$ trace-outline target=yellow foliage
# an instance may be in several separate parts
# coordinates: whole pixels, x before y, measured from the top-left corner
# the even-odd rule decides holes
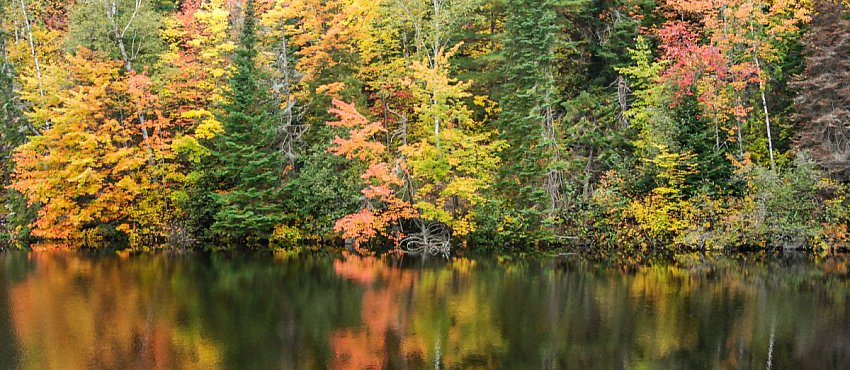
[[[297,227],[284,224],[280,224],[275,227],[270,242],[270,246],[275,249],[282,248],[291,248],[297,246],[300,241],[304,238],[302,231]]]
[[[425,220],[441,222],[452,228],[454,234],[460,236],[466,235],[476,229],[475,214],[475,206],[485,200],[483,192],[492,185],[500,160],[497,155],[506,145],[504,141],[491,139],[489,134],[469,134],[457,129],[447,129],[440,133],[440,147],[427,140],[400,148],[401,153],[406,157],[412,178],[416,184],[420,184],[415,196],[419,200],[415,205]]]

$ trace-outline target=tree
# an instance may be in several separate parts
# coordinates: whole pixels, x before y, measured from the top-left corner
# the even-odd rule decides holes
[[[53,110],[51,127],[16,150],[14,179],[11,188],[24,194],[31,205],[39,204],[38,218],[33,224],[33,235],[49,239],[78,239],[84,236],[84,232],[103,225],[113,227],[120,231],[129,231],[133,221],[129,215],[137,196],[143,191],[155,188],[146,169],[147,158],[142,147],[142,141],[131,119],[123,113],[135,104],[141,109],[148,109],[144,105],[149,101],[138,98],[144,85],[141,81],[123,78],[119,73],[121,62],[104,61],[97,53],[81,48],[76,55],[69,56],[71,88],[60,92],[61,105]]]
[[[22,112],[27,116],[26,126],[29,134],[36,134],[49,125],[49,119],[46,115],[56,103],[55,92],[62,88],[61,83],[64,77],[64,66],[61,65],[65,53],[60,48],[63,31],[47,28],[43,22],[44,13],[55,6],[31,1],[14,1],[10,3],[11,18],[13,25],[14,42],[10,39],[7,45],[8,61],[15,64],[17,93],[21,101]]]
[[[379,235],[387,237],[408,252],[434,254],[449,254],[452,236],[465,237],[476,230],[477,206],[485,202],[483,191],[490,187],[499,163],[498,153],[504,146],[504,142],[491,139],[489,134],[471,135],[456,127],[448,127],[439,133],[439,147],[434,137],[426,135],[418,142],[403,146],[392,152],[387,152],[388,148],[378,137],[388,132],[381,121],[370,122],[351,105],[335,99],[332,111],[340,119],[327,124],[349,129],[348,138],[337,137],[329,150],[337,155],[363,163],[367,168],[361,177],[364,181],[364,204],[359,211],[338,220],[335,229],[359,245]]]
[[[360,247],[377,240],[406,251],[440,255],[460,245],[608,245],[623,251],[622,242],[640,246],[706,241],[709,234],[735,234],[759,203],[747,199],[757,193],[734,168],[748,159],[765,184],[791,170],[792,148],[807,153],[834,178],[798,182],[799,194],[829,201],[829,214],[807,211],[798,221],[824,220],[829,226],[810,228],[812,239],[846,240],[843,186],[833,186],[850,177],[846,89],[843,7],[796,0],[441,0],[12,0],[0,3],[0,153],[9,190],[6,215],[20,226],[31,223],[39,237],[80,238],[93,229],[120,229],[141,246],[168,241],[279,246],[296,239],[327,240],[342,236]],[[805,32],[814,5],[820,8],[812,32]],[[714,246],[741,239],[720,236]],[[38,208],[42,211],[34,222],[25,221]],[[766,233],[752,233],[753,244]]]
[[[95,50],[101,51],[113,58],[122,60],[125,68],[128,72],[140,67],[152,66],[161,48],[161,40],[158,35],[161,22],[159,15],[152,0],[84,0],[78,2],[71,11],[70,29],[67,41],[68,47],[73,50],[79,45]]]
[[[344,238],[352,239],[356,247],[380,235],[392,239],[397,247],[406,235],[401,221],[414,218],[418,215],[409,202],[402,199],[405,187],[404,174],[404,163],[399,159],[387,160],[386,146],[375,136],[386,131],[381,121],[371,122],[357,111],[353,104],[349,104],[338,100],[333,100],[334,107],[329,111],[338,117],[338,121],[327,122],[332,126],[349,128],[348,139],[337,136],[334,140],[334,145],[327,149],[331,152],[346,159],[361,161],[368,168],[361,176],[363,187],[361,191],[363,198],[363,205],[358,212],[346,216],[336,221],[334,230],[342,233]]]
[[[796,113],[795,121],[799,123],[800,130],[796,139],[797,149],[810,151],[814,160],[825,169],[843,179],[850,179],[850,60],[845,56],[850,55],[850,22],[845,18],[846,7],[828,2],[818,2],[819,8],[812,21],[811,28],[804,40],[806,49],[805,68],[792,84],[797,93],[793,103]]]
[[[561,170],[560,130],[558,126],[558,93],[555,89],[553,60],[556,49],[556,35],[558,28],[555,22],[555,5],[552,1],[507,1],[506,6],[507,17],[505,29],[504,60],[505,92],[500,103],[502,110],[498,123],[502,137],[511,145],[503,154],[506,165],[502,167],[502,187],[516,212],[525,216],[530,221],[530,225],[522,225],[534,232],[552,219],[567,200]]]
[[[257,55],[256,18],[254,0],[249,0],[245,6],[244,20],[237,48],[233,57],[234,73],[230,80],[230,90],[226,92],[219,119],[223,124],[223,132],[211,139],[210,148],[212,154],[204,160],[202,187],[210,187],[203,198],[212,201],[210,232],[227,243],[260,242],[268,239],[275,225],[284,219],[283,209],[281,205],[281,175],[284,169],[280,154],[275,145],[276,110],[267,88],[260,82],[260,73],[255,61]]]
[[[752,0],[729,0],[718,2],[702,2],[672,1],[669,6],[682,15],[692,15],[702,23],[700,27],[714,54],[724,61],[730,75],[752,75],[747,78],[731,78],[727,86],[734,86],[741,83],[753,90],[752,104],[759,107],[758,114],[749,115],[751,119],[763,119],[767,156],[772,168],[776,165],[775,151],[778,138],[774,138],[775,122],[772,123],[768,101],[768,97],[779,68],[787,60],[792,45],[789,41],[799,37],[800,26],[810,20],[810,6],[808,2],[785,1],[771,2]],[[730,110],[742,111],[734,105],[742,105],[740,93],[736,93]],[[743,135],[738,134],[741,147],[739,156],[743,155]],[[739,84],[736,89],[743,90]]]
[[[280,17],[295,21],[298,27],[289,27],[286,33],[291,39],[291,43],[298,48],[297,53],[300,57],[296,64],[296,69],[303,73],[305,81],[319,81],[326,84],[329,81],[323,81],[324,72],[356,56],[354,49],[356,38],[360,35],[358,27],[363,23],[362,17],[369,17],[370,4],[357,4],[351,0],[334,0],[330,1],[308,0],[298,0],[281,7]]]
[[[287,11],[289,7],[284,1],[279,0],[274,2],[273,6],[262,15],[260,23],[266,31],[262,38],[269,49],[273,50],[274,58],[271,80],[272,92],[280,111],[280,120],[277,130],[279,149],[284,156],[288,159],[291,165],[295,164],[297,157],[305,151],[302,138],[309,129],[309,125],[304,122],[305,110],[305,103],[301,101],[299,92],[302,84],[303,74],[296,68],[298,64],[288,27],[292,22],[287,19]]]
[[[495,181],[496,172],[500,164],[499,152],[506,146],[504,141],[492,139],[490,133],[478,134],[470,134],[458,128],[448,128],[439,133],[439,147],[436,140],[430,138],[405,146],[400,149],[409,167],[413,204],[418,211],[424,224],[417,225],[420,235],[443,225],[447,228],[448,236],[465,237],[477,230],[478,226],[479,207],[487,201],[485,193]],[[422,246],[427,248],[429,243],[423,239]],[[424,235],[418,237],[425,239]]]
[[[167,46],[159,58],[157,77],[165,87],[161,95],[165,105],[175,121],[189,130],[197,125],[206,126],[221,126],[211,121],[214,106],[222,101],[224,92],[229,88],[228,80],[232,70],[228,56],[234,51],[235,45],[230,39],[229,15],[224,0],[197,1],[184,1],[181,11],[165,21],[166,26],[162,33]],[[212,132],[218,128],[212,127]]]

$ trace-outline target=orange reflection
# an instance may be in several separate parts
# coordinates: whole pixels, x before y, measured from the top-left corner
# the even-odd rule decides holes
[[[464,358],[471,357],[491,359],[504,352],[506,346],[491,311],[477,290],[454,291],[450,288],[452,281],[469,278],[474,262],[459,258],[449,268],[429,269],[407,269],[394,266],[388,261],[375,258],[347,258],[334,262],[334,270],[340,276],[360,284],[363,288],[360,327],[335,330],[330,342],[335,354],[332,367],[336,369],[393,368],[403,365],[416,367],[431,366],[438,363],[448,368],[461,363]],[[497,366],[485,359],[484,367],[492,368]]]
[[[175,312],[172,305],[157,304],[157,300],[170,298],[163,294],[144,294],[138,283],[119,272],[120,260],[89,260],[81,258],[62,258],[58,252],[34,252],[29,255],[34,268],[23,281],[11,287],[9,293],[11,314],[27,367],[37,369],[98,368],[194,368],[212,369],[218,368],[219,356],[214,345],[205,341],[202,337],[173,326]],[[173,309],[160,310],[163,305]]]
[[[410,296],[411,285],[418,279],[414,271],[393,268],[377,258],[345,258],[347,259],[334,261],[334,270],[339,276],[355,281],[364,286],[361,314],[362,327],[337,330],[331,339],[331,345],[335,353],[332,367],[336,369],[350,369],[383,368],[390,357],[387,339],[387,332],[407,333],[408,320],[403,299]]]

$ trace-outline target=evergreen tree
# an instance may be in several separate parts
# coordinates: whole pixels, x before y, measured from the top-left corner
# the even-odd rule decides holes
[[[532,232],[549,216],[553,216],[560,204],[562,183],[560,172],[556,112],[558,95],[554,87],[554,72],[552,66],[557,39],[556,11],[553,3],[548,0],[511,0],[506,2],[507,18],[505,28],[505,93],[500,103],[503,110],[499,120],[500,132],[511,147],[504,152],[503,183],[502,188],[514,203],[512,207],[523,221],[519,226]]]
[[[205,175],[214,190],[208,194],[208,199],[213,200],[215,209],[208,213],[212,235],[229,243],[250,242],[260,242],[268,238],[276,224],[282,220],[282,211],[280,195],[280,174],[283,162],[274,142],[275,134],[276,110],[268,90],[261,85],[260,73],[254,64],[257,54],[256,21],[254,1],[247,1],[244,20],[238,46],[233,57],[235,72],[230,81],[230,89],[219,118],[223,124],[224,132],[213,139],[210,157],[207,161]]]
[[[829,172],[845,180],[850,177],[850,97],[850,21],[846,18],[848,12],[846,6],[825,2],[818,2],[819,9],[812,21],[811,29],[805,38],[806,51],[805,68],[797,77],[792,86],[798,91],[793,103],[796,113],[796,121],[800,123],[795,145],[800,149],[810,151],[813,159]]]

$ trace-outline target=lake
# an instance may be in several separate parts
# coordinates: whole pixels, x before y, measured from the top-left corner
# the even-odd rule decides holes
[[[187,254],[97,255],[89,253],[0,253],[0,368],[47,369],[111,368],[116,369],[240,369],[766,369],[850,369],[850,287],[848,258],[718,258],[707,264],[696,259],[689,263],[622,270],[584,263],[547,260],[504,261],[459,259],[443,262],[316,255],[302,257]]]

